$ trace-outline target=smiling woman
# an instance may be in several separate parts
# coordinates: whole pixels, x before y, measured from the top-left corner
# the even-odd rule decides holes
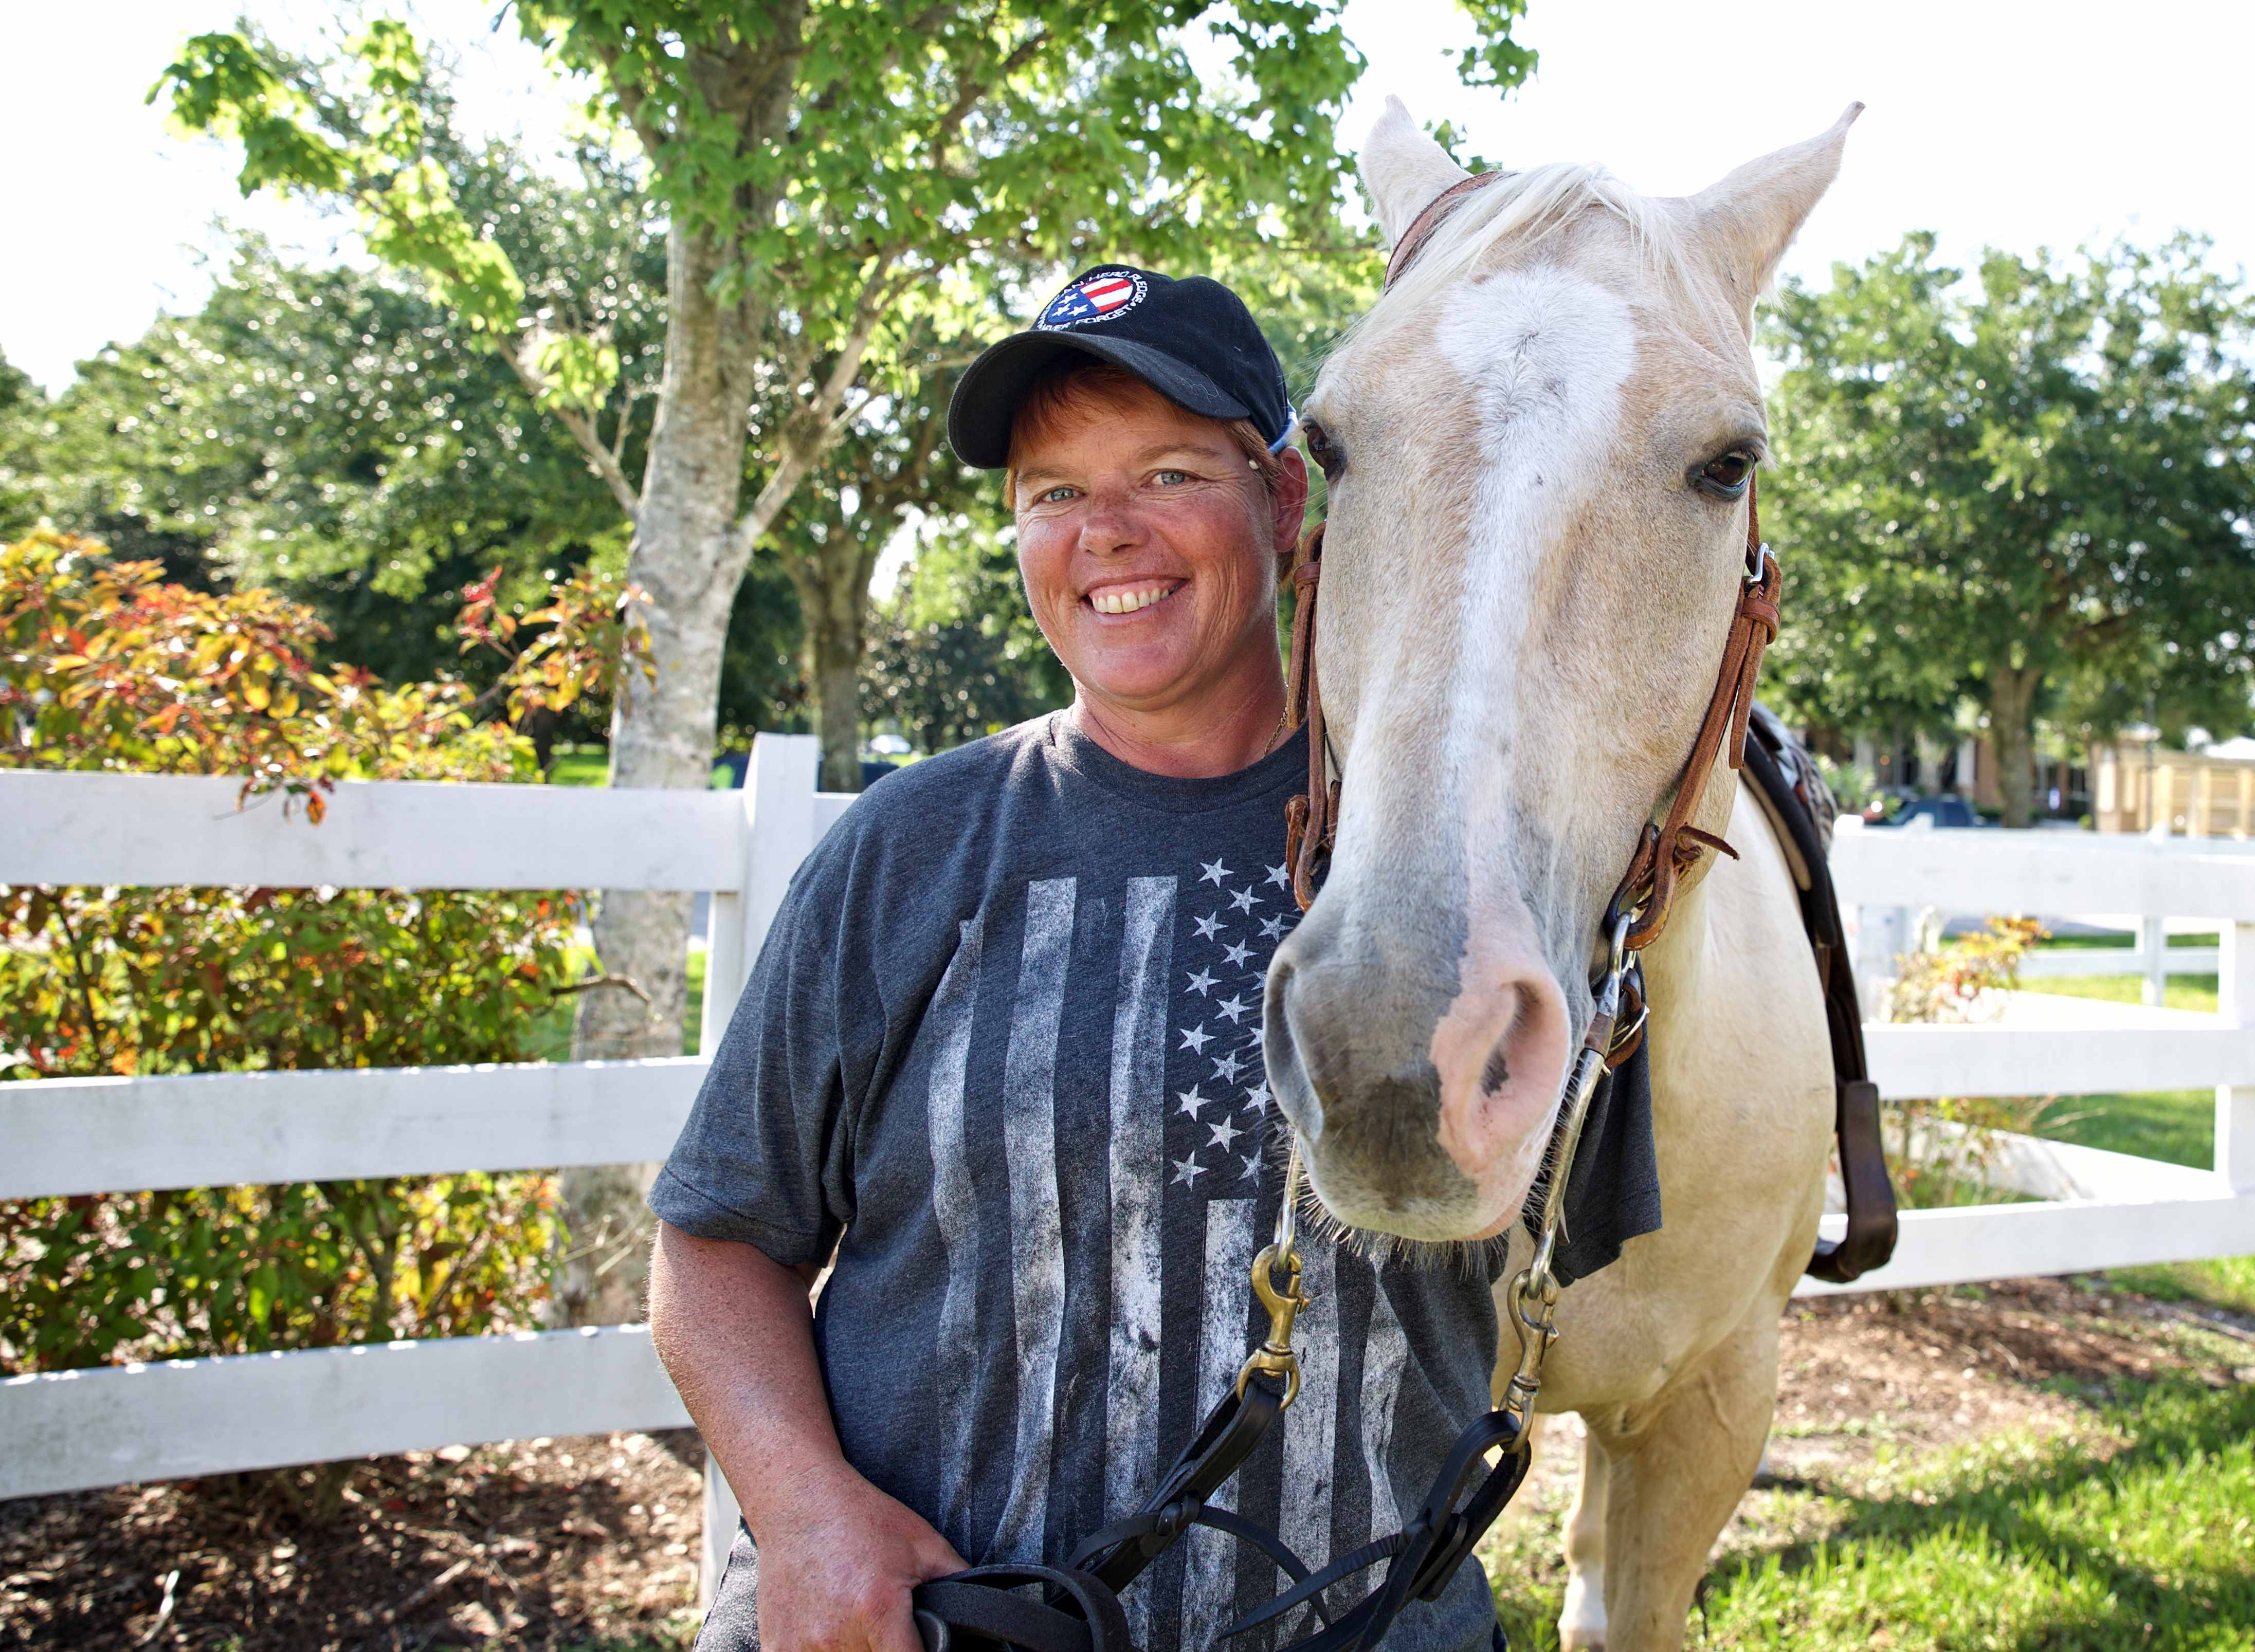
[[[1077,684],[1075,715],[1084,732],[1117,757],[1155,773],[1191,775],[1226,774],[1264,754],[1282,737],[1284,704],[1272,617],[1280,560],[1289,555],[1306,494],[1305,467],[1296,452],[1274,453],[1250,419],[1223,421],[1188,412],[1121,367],[1084,357],[1062,362],[1031,387],[1014,422],[1005,489],[1016,514],[1022,571],[1035,618]]]
[[[1274,615],[1280,559],[1293,549],[1308,487],[1281,368],[1242,301],[1215,282],[1105,264],[1069,283],[1031,329],[994,344],[965,375],[950,410],[950,440],[965,464],[1005,473],[1029,607],[1076,686],[1071,708],[903,768],[861,796],[804,864],[651,1202],[664,1222],[652,1273],[651,1334],[748,1519],[698,1643],[706,1652],[917,1652],[910,1589],[963,1564],[1043,1565],[1114,1598],[1137,1652],[1191,1652],[1275,1593],[1277,1573],[1203,1526],[1162,1566],[1140,1545],[1118,1567],[1075,1552],[1111,1522],[1144,1516],[1246,1358],[1255,1260],[1282,1208],[1286,1138],[1265,1077],[1261,1009],[1268,961],[1297,920],[1284,853],[1285,805],[1307,775],[1306,734],[1289,730]],[[1298,1398],[1230,1480],[1235,1511],[1315,1564],[1396,1531],[1440,1473],[1465,1421],[1486,1412],[1497,1331],[1489,1261],[1437,1270],[1392,1251],[1303,1236]],[[1401,1610],[1399,1645],[1423,1652],[1487,1652],[1494,1609],[1477,1568],[1465,1566]],[[804,1281],[832,1262],[811,1322]]]

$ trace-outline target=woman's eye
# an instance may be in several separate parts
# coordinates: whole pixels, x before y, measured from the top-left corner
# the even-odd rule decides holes
[[[1064,502],[1073,495],[1075,490],[1068,485],[1060,485],[1045,491],[1037,496],[1036,502],[1043,504]]]
[[[1321,424],[1312,420],[1303,422],[1303,433],[1309,455],[1315,460],[1328,481],[1335,481],[1344,468],[1345,458],[1338,445]]]
[[[1170,469],[1160,471],[1154,479],[1163,486],[1175,486],[1191,480],[1189,473],[1182,470]]]
[[[1711,459],[1696,470],[1692,478],[1693,486],[1712,497],[1733,500],[1744,494],[1756,463],[1753,454],[1742,450],[1734,450]]]

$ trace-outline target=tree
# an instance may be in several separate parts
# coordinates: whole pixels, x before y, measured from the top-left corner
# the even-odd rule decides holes
[[[421,54],[403,24],[376,22],[351,51],[348,74],[307,74],[242,32],[194,38],[164,80],[182,124],[242,142],[244,188],[280,187],[352,203],[377,257],[423,272],[465,328],[486,336],[568,428],[634,526],[627,573],[650,597],[657,684],[622,702],[613,719],[612,782],[629,787],[705,784],[730,602],[752,552],[846,431],[917,395],[917,339],[999,332],[1026,304],[1016,271],[1113,256],[1200,269],[1214,247],[1328,231],[1345,189],[1332,117],[1359,64],[1338,27],[1338,0],[1241,0],[1230,7],[1120,0],[1006,0],[977,9],[948,0],[767,0],[758,6],[670,0],[522,0],[519,24],[566,68],[588,77],[591,113],[632,133],[668,227],[667,323],[656,415],[638,486],[596,430],[591,410],[617,370],[601,339],[541,320],[505,250],[477,233],[426,146]],[[587,1056],[664,1051],[683,1013],[686,895],[615,893],[604,900],[594,929],[604,967],[634,976],[650,995],[643,1014],[589,1000],[577,1040]],[[1467,77],[1514,85],[1533,61],[1507,35],[1524,0],[1479,0],[1485,44],[1465,55]],[[811,561],[819,612],[857,603],[866,547],[849,533],[819,540]],[[1235,53],[1231,76],[1210,86],[1193,70],[1184,33],[1195,22]],[[852,785],[854,755],[837,743],[825,755],[831,783]],[[811,620],[816,636],[850,648],[855,633]],[[634,1286],[632,1265],[613,1273],[622,1298]]]
[[[1935,264],[1933,235],[1920,233],[1858,269],[1837,267],[1829,290],[1788,284],[1766,332],[1787,368],[1774,401],[1784,464],[1763,501],[1789,568],[1788,632],[1778,658],[1789,690],[1841,724],[1903,727],[1966,692],[1986,710],[2008,825],[2031,819],[2033,723],[2043,695],[2070,696],[2101,736],[2155,703],[2170,717],[2230,732],[2247,724],[2255,673],[2255,383],[2246,353],[2255,312],[2236,286],[2206,266],[2204,244],[2183,235],[2154,250],[2119,245],[2065,262],[1986,252],[1973,292],[1959,270]]]
[[[29,531],[43,514],[46,500],[42,472],[48,404],[43,391],[28,375],[0,356],[0,542]]]

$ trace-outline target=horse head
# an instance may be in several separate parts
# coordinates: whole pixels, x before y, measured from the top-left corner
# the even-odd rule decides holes
[[[1706,710],[1745,578],[1750,480],[1767,445],[1752,344],[1753,303],[1836,171],[1855,105],[1825,134],[1750,163],[1688,199],[1644,198],[1587,166],[1552,165],[1507,175],[1426,209],[1466,177],[1394,101],[1364,147],[1361,174],[1400,268],[1385,295],[1331,354],[1306,405],[1308,446],[1330,479],[1316,664],[1342,808],[1323,892],[1272,962],[1266,998],[1266,1046],[1274,1094],[1299,1133],[1312,1185],[1330,1211],[1350,1225],[1444,1242],[1496,1233],[1516,1217],[1542,1165],[1564,1073],[1592,1013],[1589,976],[1604,956],[1601,919],[1650,819],[1668,804]],[[1727,824],[1736,776],[1718,765],[1691,822],[1718,836]]]

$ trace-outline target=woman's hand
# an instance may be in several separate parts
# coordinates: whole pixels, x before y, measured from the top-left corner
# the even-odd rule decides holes
[[[921,1642],[911,1619],[910,1591],[918,1583],[964,1569],[965,1562],[925,1521],[840,1463],[838,1473],[807,1488],[802,1519],[772,1523],[759,1533],[757,1606],[762,1652],[920,1652]]]

